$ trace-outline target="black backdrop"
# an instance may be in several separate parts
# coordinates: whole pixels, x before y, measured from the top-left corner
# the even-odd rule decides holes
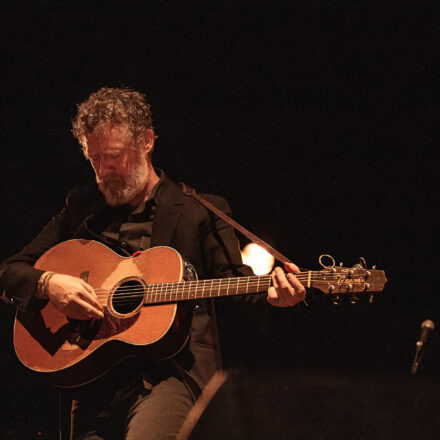
[[[145,92],[151,104],[158,139],[153,161],[173,178],[187,182],[201,191],[222,194],[230,201],[235,218],[302,266],[316,268],[319,254],[329,253],[346,264],[355,264],[360,256],[386,270],[389,282],[383,295],[371,306],[363,304],[290,315],[265,333],[267,339],[247,340],[240,362],[288,368],[298,367],[357,371],[408,372],[420,322],[425,318],[438,319],[440,307],[435,275],[439,262],[437,242],[438,206],[438,170],[436,148],[438,141],[438,109],[434,91],[439,71],[435,67],[438,8],[434,2],[374,1],[367,2],[199,1],[176,2],[110,1],[17,1],[3,6],[2,39],[4,56],[2,90],[3,118],[1,158],[2,242],[0,257],[4,259],[25,245],[62,206],[68,190],[92,176],[69,130],[76,104],[101,86],[127,86]],[[19,407],[19,421],[28,416],[43,392],[18,364],[10,350],[10,311],[2,306],[3,383],[8,400],[16,386],[27,389],[13,408]],[[437,344],[428,366],[435,372]],[[53,402],[46,396],[39,408],[50,408]]]

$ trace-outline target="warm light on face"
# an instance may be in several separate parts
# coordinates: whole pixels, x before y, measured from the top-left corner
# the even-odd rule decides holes
[[[243,262],[247,265],[251,267],[256,275],[263,275],[267,274],[271,271],[274,264],[274,257],[261,247],[255,243],[251,243],[246,245],[242,252]]]
[[[148,164],[143,151],[135,149],[134,141],[128,134],[127,127],[122,124],[114,124],[112,125],[104,125],[98,131],[86,136],[86,142],[85,155],[89,159],[94,170],[99,188],[104,195],[107,203],[113,206],[122,205],[131,202],[146,187],[149,175]]]

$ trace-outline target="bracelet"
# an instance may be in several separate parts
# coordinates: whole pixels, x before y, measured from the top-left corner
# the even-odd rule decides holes
[[[53,273],[55,272],[47,271],[43,273],[38,281],[37,288],[37,294],[36,296],[41,299],[48,299],[48,285],[50,278],[55,274]]]

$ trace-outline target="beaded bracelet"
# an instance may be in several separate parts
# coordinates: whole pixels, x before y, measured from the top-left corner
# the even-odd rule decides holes
[[[37,294],[36,296],[41,299],[48,299],[48,285],[50,278],[55,274],[53,273],[55,272],[47,271],[43,273],[38,281],[37,288]]]

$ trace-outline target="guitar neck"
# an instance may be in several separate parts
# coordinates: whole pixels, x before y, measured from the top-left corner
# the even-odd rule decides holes
[[[148,304],[167,303],[191,300],[249,294],[266,291],[272,284],[271,274],[261,276],[254,276],[227,278],[156,284],[151,284],[146,287],[144,303]],[[295,274],[296,279],[305,287],[313,287],[327,293],[335,295],[377,293],[382,291],[387,280],[383,271],[373,269],[369,270],[361,268],[350,269],[339,267],[316,271],[303,271]]]
[[[147,285],[144,303],[146,304],[165,303],[201,299],[240,295],[266,291],[271,285],[271,275],[264,275],[262,276],[254,276],[214,279],[183,282],[153,284]]]

